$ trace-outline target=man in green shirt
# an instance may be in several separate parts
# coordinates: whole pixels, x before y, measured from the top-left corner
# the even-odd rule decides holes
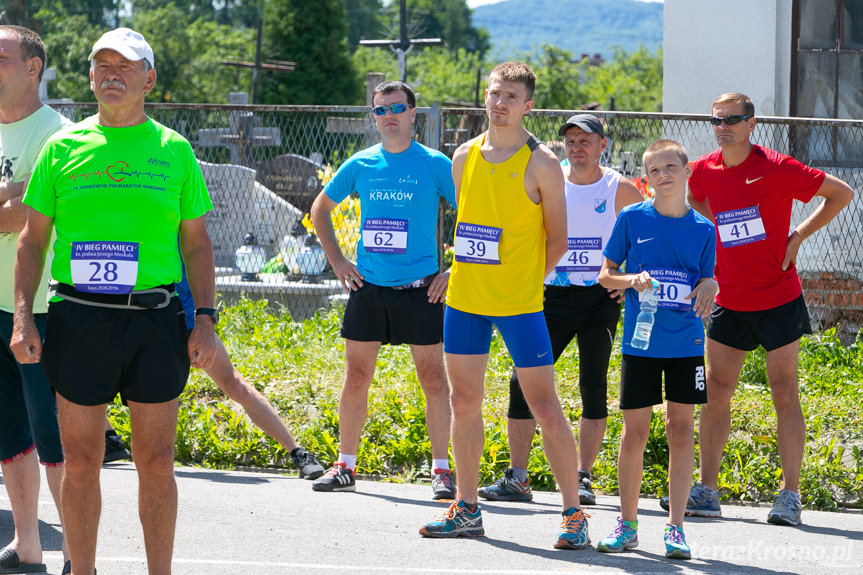
[[[143,100],[156,81],[153,51],[142,35],[123,27],[103,34],[91,52],[90,82],[99,105],[97,114],[52,137],[42,150],[22,202],[31,208],[19,241],[15,280],[15,324],[10,347],[20,363],[40,361],[57,395],[59,424],[66,458],[66,469],[61,489],[71,561],[64,571],[78,575],[93,574],[100,507],[99,475],[104,445],[104,417],[106,406],[119,393],[130,409],[133,455],[139,475],[139,508],[150,575],[170,574],[177,509],[177,491],[173,473],[173,449],[177,426],[178,398],[185,385],[190,365],[206,370],[212,363],[215,349],[214,258],[203,215],[213,207],[190,144],[178,134],[146,117]],[[49,307],[44,345],[33,323],[32,306],[52,228],[56,231],[51,276],[57,284]],[[188,337],[183,312],[173,287],[182,275],[178,238],[200,318]]]

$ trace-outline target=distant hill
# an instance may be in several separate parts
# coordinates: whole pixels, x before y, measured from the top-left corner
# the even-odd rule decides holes
[[[511,57],[514,52],[527,52],[546,44],[551,44],[573,52],[576,56],[599,53],[608,60],[613,56],[613,46],[618,45],[629,53],[643,45],[651,52],[661,48],[663,36],[663,4],[630,0],[508,0],[495,4],[479,6],[473,11],[472,24],[477,27],[485,27],[491,35],[492,55],[499,57]]]

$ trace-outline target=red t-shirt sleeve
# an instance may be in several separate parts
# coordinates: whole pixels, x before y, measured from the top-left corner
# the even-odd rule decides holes
[[[819,190],[826,176],[825,172],[805,165],[794,158],[789,156],[781,155],[777,162],[778,170],[782,187],[790,197],[805,203],[810,201]]]

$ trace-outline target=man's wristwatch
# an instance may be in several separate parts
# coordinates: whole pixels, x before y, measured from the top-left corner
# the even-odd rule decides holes
[[[197,308],[195,312],[195,316],[204,315],[209,316],[212,320],[214,325],[218,323],[219,319],[219,313],[217,309],[209,308],[205,308]]]

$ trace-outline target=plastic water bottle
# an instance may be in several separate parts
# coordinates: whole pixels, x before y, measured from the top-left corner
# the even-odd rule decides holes
[[[648,348],[654,322],[654,315],[658,307],[658,298],[656,291],[659,287],[659,282],[652,279],[652,288],[643,291],[639,293],[640,308],[631,342],[632,347],[643,350]]]

